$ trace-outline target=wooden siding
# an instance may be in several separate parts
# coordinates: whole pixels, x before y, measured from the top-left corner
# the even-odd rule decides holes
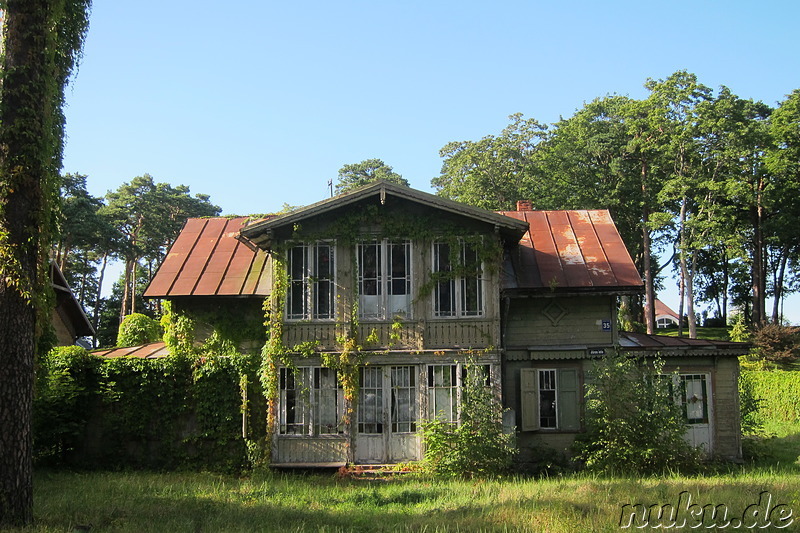
[[[532,346],[611,345],[616,321],[616,314],[613,310],[613,296],[577,296],[573,297],[512,299],[504,329],[504,343],[507,349],[518,349]],[[603,331],[602,321],[610,321],[613,331]]]
[[[348,443],[347,439],[339,437],[303,437],[291,436],[291,437],[275,435],[272,462],[278,464],[306,464],[337,463],[345,464],[349,461],[347,455]]]

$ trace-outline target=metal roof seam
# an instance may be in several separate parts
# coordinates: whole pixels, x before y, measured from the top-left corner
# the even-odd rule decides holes
[[[236,253],[237,247],[244,244],[237,239],[237,242],[232,251],[227,261],[221,277],[220,278],[214,290],[213,294],[218,296],[221,286],[226,278],[232,262],[232,260]],[[239,218],[229,219],[224,228],[221,236],[228,233],[228,226],[232,223],[243,220]],[[240,224],[238,229],[236,229],[237,235],[244,224]],[[220,237],[219,241],[221,241]]]
[[[586,212],[589,219],[591,223],[592,232],[596,239],[599,244],[599,248],[603,254],[603,258],[608,265],[609,269],[610,269],[616,284],[620,284],[615,270],[609,257],[602,240],[599,235],[597,231],[597,226],[595,222],[595,217],[592,215],[597,211],[587,210]],[[595,282],[592,282],[593,287]]]
[[[214,239],[214,243],[204,262],[199,274],[196,278],[189,294],[193,296],[203,276],[206,272],[212,257],[222,239],[220,238],[224,235],[224,231],[227,226],[227,221],[223,225],[218,235]],[[209,228],[209,224],[205,223],[201,236],[206,234],[206,232]],[[201,241],[199,237],[197,242]]]
[[[207,223],[207,219],[201,219],[202,227],[198,232],[188,251],[182,261],[176,275],[165,292],[164,296],[170,296],[176,283],[182,276],[184,270],[196,246],[200,239],[200,237],[205,230]],[[188,219],[180,233],[182,233],[189,221]]]

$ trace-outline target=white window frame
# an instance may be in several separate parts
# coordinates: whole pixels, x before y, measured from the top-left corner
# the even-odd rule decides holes
[[[336,371],[325,367],[317,366],[313,367],[299,367],[295,369],[284,367],[279,368],[279,380],[278,433],[282,436],[341,436],[344,432],[345,403],[343,390]],[[333,372],[333,379],[323,379],[323,373],[328,374]],[[330,418],[331,413],[335,419],[332,424]]]
[[[426,365],[425,383],[427,391],[427,411],[429,419],[436,419],[446,423],[455,424],[461,423],[462,393],[468,365],[461,363],[442,363],[440,364],[430,364]],[[449,395],[448,413],[440,409],[436,399],[437,393],[444,391]],[[491,387],[492,380],[490,364],[471,364],[472,368],[480,368],[484,373],[486,381],[485,385]],[[444,378],[447,375],[449,384],[445,384],[443,378],[437,381],[437,377]]]
[[[485,266],[481,260],[478,275],[474,277],[467,277],[455,275],[450,278],[436,282],[433,292],[433,317],[438,318],[477,318],[486,316],[486,281],[484,277]],[[452,244],[447,242],[437,241],[432,244],[431,264],[434,275],[440,272],[451,272],[453,267],[450,263],[450,256],[449,249]],[[469,244],[459,239],[458,263],[462,265],[466,263],[467,253],[474,253],[476,259],[480,260],[476,247]],[[468,283],[474,283],[478,286],[474,294],[477,301],[475,308],[468,308],[466,300],[469,294]],[[441,292],[446,285],[449,292],[449,309],[442,309],[441,305],[442,299],[446,296]],[[447,246],[447,257],[446,263],[442,261],[442,248]]]
[[[390,320],[398,317],[406,319],[412,318],[412,282],[413,278],[412,265],[412,243],[408,240],[375,239],[377,240],[359,242],[357,248],[358,278],[359,304],[359,317],[366,320]],[[403,246],[405,251],[405,274],[400,276],[394,275],[392,258],[395,246]],[[376,257],[376,268],[375,277],[366,278],[364,270],[365,266],[363,258],[368,247],[373,247],[377,250]],[[393,294],[394,287],[397,282],[405,286],[405,294]],[[375,294],[368,294],[364,287],[367,282],[375,283]],[[395,296],[399,296],[405,309],[395,309]],[[368,299],[375,298],[375,305],[367,305]]]
[[[288,283],[285,308],[286,320],[300,320],[335,321],[337,312],[336,305],[336,270],[337,260],[335,243],[331,241],[320,241],[312,243],[298,243],[290,247],[287,253],[287,265]],[[327,248],[330,260],[328,277],[319,280],[319,253]],[[321,309],[318,300],[324,290],[327,294],[327,304],[325,309]],[[295,298],[295,292],[297,288],[301,293],[298,302]],[[300,265],[295,264],[296,260],[303,261]],[[327,289],[320,288],[327,283]]]

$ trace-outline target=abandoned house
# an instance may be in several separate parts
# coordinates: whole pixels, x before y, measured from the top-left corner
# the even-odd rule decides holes
[[[169,300],[175,310],[217,309],[230,317],[253,316],[263,319],[262,303],[268,298],[275,389],[272,404],[272,464],[282,465],[388,464],[422,459],[420,421],[434,417],[454,422],[458,421],[460,388],[467,364],[478,367],[502,401],[505,425],[516,432],[521,455],[542,445],[565,451],[582,428],[584,385],[593,360],[618,350],[666,358],[670,370],[678,370],[687,423],[687,439],[716,456],[735,460],[741,456],[737,383],[740,344],[669,338],[619,332],[617,328],[618,299],[643,291],[642,281],[607,210],[535,211],[522,201],[515,212],[489,212],[406,187],[380,181],[279,216],[189,219],[144,295]],[[356,375],[338,376],[335,361],[356,362]],[[259,350],[263,340],[241,345],[241,350]]]

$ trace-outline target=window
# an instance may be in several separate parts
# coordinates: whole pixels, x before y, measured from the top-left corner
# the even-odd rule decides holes
[[[344,401],[343,393],[335,370],[319,367],[304,367],[296,369],[281,368],[279,372],[279,433],[286,435],[314,435],[339,434],[343,433]]]
[[[396,317],[410,317],[411,301],[411,245],[409,241],[394,241],[382,240],[360,243],[358,247],[359,314],[362,318],[387,320]]]
[[[681,389],[681,403],[684,415],[688,424],[707,424],[709,421],[706,374],[697,374],[695,375],[680,375]]]
[[[428,365],[427,370],[428,413],[430,417],[449,423],[456,423],[460,420],[461,388],[467,380],[467,371],[473,371],[478,372],[479,383],[485,386],[490,386],[490,365],[471,365],[468,369],[467,365],[453,364]]]
[[[581,399],[578,370],[574,368],[526,368],[520,370],[522,431],[551,430],[576,431],[580,429],[580,403]]]
[[[484,303],[482,269],[482,264],[476,248],[462,241],[457,244],[454,250],[450,243],[433,243],[433,267],[434,279],[438,280],[434,289],[434,317],[461,317],[484,316]]]
[[[707,374],[671,374],[662,377],[669,380],[669,386],[673,396],[675,403],[680,405],[687,424],[691,425],[696,424],[709,424],[708,389]]]
[[[671,317],[659,317],[656,322],[656,327],[659,329],[671,328],[672,327],[677,326],[677,320]]]
[[[334,247],[329,243],[316,243],[314,244],[293,246],[289,251],[288,258],[289,285],[286,309],[288,319],[315,319],[322,320],[335,318],[335,260]]]

